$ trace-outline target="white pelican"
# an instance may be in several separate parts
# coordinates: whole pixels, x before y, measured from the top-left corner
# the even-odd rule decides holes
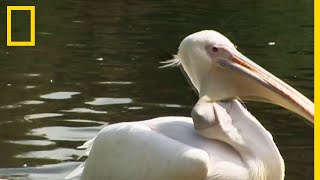
[[[241,54],[229,40],[218,32],[206,30],[189,35],[181,42],[178,53],[173,60],[167,61],[167,66],[181,65],[187,76],[199,94],[199,100],[192,111],[192,118],[186,117],[162,117],[144,121],[113,124],[102,129],[96,137],[83,145],[90,153],[85,163],[81,165],[66,178],[70,178],[82,173],[81,179],[86,180],[100,179],[117,180],[207,180],[284,180],[284,162],[270,134],[238,101],[239,97],[248,100],[270,102],[284,107],[300,115],[313,123],[314,110],[313,103],[297,91],[256,64]]]

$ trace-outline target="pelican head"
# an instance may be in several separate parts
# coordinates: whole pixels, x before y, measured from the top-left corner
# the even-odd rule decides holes
[[[259,101],[268,102],[279,105],[300,115],[313,123],[314,115],[314,106],[312,102],[304,96],[284,82],[267,71],[240,53],[229,39],[217,32],[212,30],[205,30],[187,36],[180,44],[178,53],[173,60],[171,60],[169,65],[176,65],[181,64],[184,71],[191,82],[199,94],[199,98],[208,101],[221,101],[230,99],[234,99],[239,97],[245,100]]]

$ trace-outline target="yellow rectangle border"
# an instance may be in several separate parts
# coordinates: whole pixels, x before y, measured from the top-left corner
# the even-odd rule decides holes
[[[35,6],[7,6],[7,46],[35,46]],[[12,36],[11,29],[11,12],[17,10],[30,11],[30,41],[12,41],[11,34]]]
[[[315,0],[314,3],[314,72],[315,78],[314,83],[315,87],[314,92],[315,96],[314,103],[315,101],[315,106],[314,135],[314,155],[315,159],[314,164],[314,179],[316,180],[320,180],[320,173],[319,169],[320,167],[320,123],[318,122],[320,115],[320,62],[320,17],[319,19],[320,13],[320,4],[319,0]]]

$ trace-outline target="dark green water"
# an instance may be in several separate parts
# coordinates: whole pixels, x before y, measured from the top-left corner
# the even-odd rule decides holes
[[[0,53],[0,178],[19,179],[60,179],[79,163],[78,156],[84,152],[75,148],[97,134],[104,122],[112,123],[147,119],[158,116],[177,115],[189,116],[191,108],[198,99],[178,69],[158,69],[159,61],[168,59],[175,53],[180,42],[184,37],[194,32],[205,29],[214,29],[224,34],[237,45],[239,50],[256,62],[294,87],[313,101],[313,1],[307,0],[274,0],[257,2],[253,0],[231,1],[218,0],[214,1],[138,1],[130,2],[126,1],[74,0],[57,1],[49,0],[39,1],[1,1]],[[299,117],[277,106],[259,103],[246,103],[248,108],[273,135],[286,164],[286,179],[291,180],[313,179],[313,128],[309,126]],[[6,47],[6,5],[18,5],[36,5],[36,47]],[[13,23],[13,31],[19,40],[29,36],[20,28],[30,25],[24,13],[17,13],[18,22]],[[275,41],[273,46],[267,44]]]

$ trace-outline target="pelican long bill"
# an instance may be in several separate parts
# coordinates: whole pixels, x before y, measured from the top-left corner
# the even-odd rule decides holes
[[[279,105],[292,111],[300,115],[308,120],[312,123],[314,123],[314,104],[308,99],[296,90],[281,80],[250,60],[240,53],[241,52],[236,51],[232,57],[228,61],[223,63],[224,66],[236,71],[243,75],[248,77],[257,83],[252,82],[252,84],[247,84],[247,86],[253,86],[256,92],[251,95],[242,97],[244,99],[251,100],[264,101],[268,101],[275,104]],[[246,88],[243,89],[246,90]]]

